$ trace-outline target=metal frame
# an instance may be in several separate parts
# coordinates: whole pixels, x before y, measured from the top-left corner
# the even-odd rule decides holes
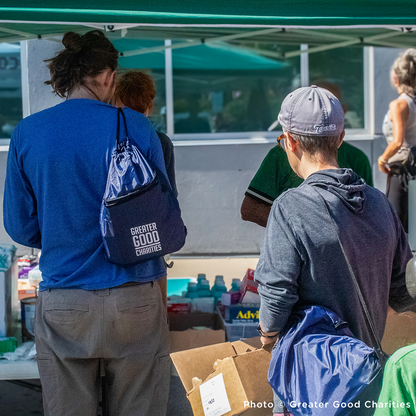
[[[172,44],[156,47],[139,49],[125,52],[124,51],[123,56],[127,57],[134,56],[151,53],[159,52],[163,51],[167,49],[177,49],[198,46],[204,43],[222,42],[260,35],[263,35],[278,32],[283,30],[279,28],[278,29],[275,28],[271,29],[261,30],[249,32],[243,32],[235,34],[212,38],[203,39],[197,40],[191,40],[187,42],[183,42],[175,44]]]
[[[364,85],[364,129],[369,133],[375,135],[375,119],[374,84],[374,47],[364,47],[364,63],[363,67]]]
[[[210,133],[200,133],[174,134],[174,107],[172,49],[168,47],[164,48],[165,58],[166,114],[167,126],[167,135],[173,140],[175,145],[182,146],[209,145],[251,144],[268,143],[274,143],[276,139],[282,132],[277,131],[251,132],[232,132]],[[364,79],[364,128],[360,129],[349,129],[345,132],[347,141],[362,140],[371,140],[374,138],[369,135],[374,133],[374,85],[373,48],[366,47],[363,49],[364,57],[363,73]],[[301,61],[300,65],[302,86],[309,86],[309,64],[308,53],[308,45],[302,45],[299,53]],[[169,46],[170,39],[166,40],[164,46]],[[253,49],[251,48],[237,47],[243,49]],[[254,51],[258,50],[253,48]]]
[[[301,79],[301,87],[305,87],[309,86],[309,55],[308,53],[304,53],[300,55],[300,59]],[[308,50],[308,45],[303,43],[300,47],[301,51]]]
[[[320,52],[353,45],[363,43],[370,43],[373,41],[377,41],[380,39],[390,38],[404,34],[406,32],[392,31],[390,32],[381,34],[363,38],[354,38],[350,40],[346,40],[341,42],[333,43],[312,48],[310,48],[307,52],[310,54],[313,53]],[[296,51],[283,54],[286,58],[294,57],[307,51],[302,51]]]
[[[172,40],[166,40],[163,46],[135,50],[125,52],[124,57],[159,52],[165,52],[166,119],[167,133],[173,140],[183,142],[197,141],[201,143],[208,141],[224,141],[242,139],[253,143],[274,141],[277,132],[241,132],[194,134],[174,134],[174,111],[173,82],[172,49],[176,49],[195,46],[205,43],[225,42],[283,31],[283,27],[271,26],[266,29],[242,32],[224,36],[172,44]],[[239,45],[233,43],[231,47],[249,50],[258,54],[281,59],[300,56],[301,64],[301,86],[309,85],[309,64],[308,59],[309,53],[313,53],[361,43],[378,42],[385,44],[381,40],[407,33],[398,27],[389,27],[389,32],[365,38],[358,38],[351,36],[335,34],[327,34],[304,28],[287,28],[295,33],[318,36],[324,39],[338,40],[338,42],[311,48],[303,44],[299,50],[282,54],[265,50],[261,50]],[[372,56],[368,55],[370,49],[364,48],[364,108],[365,114],[364,129],[348,130],[348,136],[365,135],[374,131],[374,117],[372,116],[374,108],[373,97],[371,85],[374,77],[369,75],[372,63]],[[121,24],[114,25],[90,24],[85,24],[81,26],[114,31],[119,30],[126,34],[126,30],[143,25]],[[39,37],[33,34],[0,27],[0,31],[6,32],[10,34],[30,39]],[[26,80],[22,70],[22,90],[24,95]],[[58,35],[47,35],[48,39],[60,41],[52,38]],[[23,108],[24,113],[28,114],[29,109]]]
[[[165,82],[166,112],[166,130],[169,137],[174,137],[174,109],[173,86],[173,79],[172,56],[172,48],[168,48],[164,50],[165,56]],[[172,41],[167,39],[165,41],[165,46],[170,46]]]

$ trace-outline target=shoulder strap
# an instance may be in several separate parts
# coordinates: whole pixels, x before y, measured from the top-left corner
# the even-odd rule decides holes
[[[127,140],[128,139],[128,135],[127,126],[125,115],[123,109],[119,107],[117,110],[118,110],[117,117],[117,129],[116,142],[116,146],[118,149],[120,138],[120,114],[123,118],[126,135]]]
[[[387,357],[383,350],[382,351],[381,343],[376,333],[374,323],[369,312],[358,282],[345,251],[340,239],[339,235],[338,228],[333,217],[330,213],[327,201],[325,199],[317,189],[314,186],[313,188],[319,196],[323,201],[325,207],[334,229],[342,252],[344,256],[346,262],[362,307],[366,316],[367,321],[367,325],[371,332],[375,342],[376,346],[376,351],[381,363],[383,367]]]

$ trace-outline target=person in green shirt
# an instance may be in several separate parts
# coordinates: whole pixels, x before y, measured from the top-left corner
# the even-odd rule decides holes
[[[412,345],[399,349],[389,358],[384,371],[383,384],[375,412],[373,416],[416,416],[416,343]],[[375,407],[373,403],[370,404]]]
[[[273,201],[283,193],[289,189],[299,186],[304,181],[296,175],[289,164],[286,153],[281,147],[275,146],[269,151],[251,182],[246,192],[241,208],[241,215],[243,220],[253,222],[261,226],[266,227],[268,218]],[[344,141],[338,150],[338,164],[340,168],[350,168],[361,177],[365,180],[368,185],[373,186],[372,169],[369,161],[366,155],[359,149]],[[320,81],[315,84],[331,91],[339,100],[341,94],[339,88],[335,85],[325,81]],[[345,113],[346,108],[343,106]]]

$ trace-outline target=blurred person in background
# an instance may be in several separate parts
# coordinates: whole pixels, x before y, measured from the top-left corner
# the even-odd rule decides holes
[[[82,35],[71,32],[64,35],[62,42],[65,48],[48,61],[51,78],[48,82],[55,93],[66,100],[57,105],[27,117],[18,124],[10,142],[4,198],[4,226],[11,238],[22,245],[41,249],[40,268],[43,279],[36,307],[35,331],[38,366],[42,387],[45,416],[98,415],[101,381],[104,375],[103,397],[107,398],[106,408],[108,416],[165,416],[170,382],[169,336],[166,310],[156,281],[167,274],[162,256],[127,269],[107,262],[100,230],[100,210],[107,181],[109,161],[116,142],[118,109],[110,104],[113,98],[119,53],[101,31],[95,30]],[[166,175],[160,142],[148,118],[127,108],[125,114],[130,140]]]
[[[373,416],[416,416],[416,343],[408,346],[398,349],[389,359],[384,370],[382,390],[381,391],[377,406],[372,405],[376,410]]]
[[[275,146],[267,154],[251,182],[246,192],[241,208],[241,215],[243,220],[253,222],[261,226],[266,227],[271,207],[275,199],[284,192],[292,188],[299,186],[303,181],[291,168],[287,158],[287,154],[279,146]],[[366,181],[368,185],[373,186],[373,180],[370,162],[365,154],[359,149],[343,141],[338,150],[337,161],[338,165],[342,168],[350,168]],[[319,87],[324,88],[332,93],[341,101],[341,91],[338,86],[325,80],[319,80],[314,84]],[[347,110],[347,106],[341,105],[345,114]]]
[[[118,107],[123,106],[127,107],[148,117],[152,112],[154,105],[154,99],[156,95],[155,87],[152,77],[141,71],[135,70],[131,70],[122,75],[117,82],[114,98],[115,103]],[[170,138],[162,132],[156,131],[162,147],[167,174],[171,185],[177,197],[178,194],[175,177],[175,170],[174,147]],[[162,291],[162,295],[165,306],[167,303],[167,276],[158,280],[160,286]]]
[[[408,232],[408,192],[406,178],[403,174],[402,167],[403,163],[407,160],[411,148],[416,146],[416,109],[415,98],[416,76],[416,49],[408,49],[395,60],[391,73],[391,82],[393,87],[397,90],[398,98],[390,102],[388,111],[383,122],[383,134],[385,135],[388,145],[386,149],[378,159],[379,170],[387,175],[387,185],[386,194],[389,200],[396,210],[406,232]]]

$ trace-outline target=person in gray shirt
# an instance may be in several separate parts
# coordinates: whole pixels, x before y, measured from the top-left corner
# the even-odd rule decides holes
[[[338,99],[327,90],[313,86],[298,89],[287,96],[283,103],[278,119],[284,132],[278,143],[285,149],[292,169],[305,181],[298,187],[287,191],[274,201],[268,221],[260,258],[255,274],[261,299],[260,314],[260,329],[263,344],[274,342],[285,326],[293,309],[299,306],[318,305],[332,310],[347,322],[354,336],[373,347],[372,335],[367,328],[365,316],[337,238],[337,231],[357,279],[375,325],[379,340],[383,335],[389,305],[397,311],[403,310],[415,303],[407,291],[405,283],[406,264],[412,256],[406,236],[397,214],[383,193],[368,185],[350,169],[340,169],[337,164],[337,151],[344,137],[344,112]],[[338,230],[334,229],[321,196],[325,199]]]

